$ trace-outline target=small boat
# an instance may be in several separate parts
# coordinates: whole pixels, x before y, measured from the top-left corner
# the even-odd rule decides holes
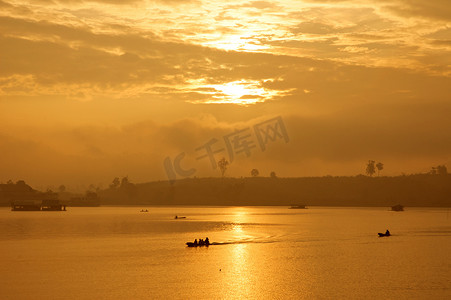
[[[391,209],[393,211],[404,211],[404,206],[400,205],[399,203],[398,205],[392,206]]]
[[[146,210],[142,210],[139,212],[146,212],[147,213],[148,212],[147,208]]]
[[[207,247],[211,244],[208,238],[208,236],[205,240],[201,239],[200,239],[198,243],[197,239],[193,242],[188,242],[185,244],[189,247],[203,247],[203,246]]]
[[[289,208],[291,209],[304,209],[308,208],[304,205],[294,205]]]
[[[389,231],[388,230],[384,233],[378,233],[379,237],[387,237],[391,235]]]
[[[203,246],[207,247],[211,244],[210,243],[206,243],[202,244],[192,242],[188,242],[185,244],[189,247],[205,247]]]
[[[174,219],[184,219],[187,217],[182,216],[178,216],[176,215]]]
[[[45,199],[41,201],[37,200],[27,200],[15,201],[11,203],[11,210],[14,211],[66,211],[66,205],[61,203],[58,199]]]

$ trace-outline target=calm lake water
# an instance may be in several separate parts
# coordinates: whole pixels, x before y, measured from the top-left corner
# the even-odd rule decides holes
[[[424,208],[408,208],[403,212],[392,212],[385,208],[311,208],[303,210],[293,210],[286,207],[121,207],[69,208],[67,212],[12,212],[7,208],[0,208],[0,299],[250,299],[451,299],[451,213],[446,209]],[[207,237],[218,244],[206,248],[186,248],[185,242]],[[376,233],[391,230],[392,236],[379,238]],[[141,208],[149,208],[149,213],[140,213]],[[187,219],[174,219],[175,214]]]

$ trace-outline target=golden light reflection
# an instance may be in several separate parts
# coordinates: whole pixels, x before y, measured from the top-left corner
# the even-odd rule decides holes
[[[243,298],[251,293],[253,277],[250,271],[249,256],[249,252],[246,244],[236,244],[231,247],[229,252],[230,264],[227,269],[223,278],[223,286],[225,287],[224,294],[227,298],[234,299],[238,299]]]
[[[242,241],[248,237],[245,233],[243,229],[243,225],[241,224],[248,222],[248,215],[247,211],[244,210],[244,208],[236,208],[236,210],[234,213],[233,217],[233,221],[234,223],[232,227],[232,231],[234,234],[236,240],[241,241]]]
[[[248,221],[248,213],[246,209],[247,208],[241,207],[236,207],[234,213],[234,221],[238,223],[244,222]]]
[[[228,273],[226,284],[231,288],[228,290],[230,298],[240,298],[244,295],[249,295],[250,290],[249,289],[252,285],[252,278],[250,270],[251,269],[250,262],[250,253],[248,248],[249,244],[241,242],[246,239],[246,236],[242,224],[248,222],[249,216],[245,208],[238,207],[234,209],[233,215],[233,219],[234,224],[232,228],[232,231],[237,242],[230,246],[230,273]]]
[[[244,268],[244,264],[246,263],[247,255],[247,245],[245,244],[237,244],[233,246],[232,253],[234,265],[236,273],[240,274]]]

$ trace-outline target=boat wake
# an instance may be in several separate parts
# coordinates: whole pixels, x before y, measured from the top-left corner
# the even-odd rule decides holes
[[[231,241],[217,242],[213,242],[209,244],[211,245],[224,245],[243,244],[256,244],[275,243],[279,241],[273,237],[266,237],[264,238],[253,238],[243,239]]]

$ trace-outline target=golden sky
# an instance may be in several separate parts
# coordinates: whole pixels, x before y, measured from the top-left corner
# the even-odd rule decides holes
[[[184,168],[196,167],[196,176],[218,176],[219,172],[196,158],[195,149],[215,138],[223,143],[224,136],[278,116],[282,117],[290,142],[276,141],[265,151],[254,147],[251,155],[237,154],[227,173],[231,176],[249,176],[251,168],[257,168],[264,177],[274,170],[279,176],[355,175],[364,172],[366,162],[371,159],[385,163],[384,175],[427,171],[436,164],[451,164],[451,5],[449,0],[290,0],[268,1],[147,0],[38,0],[28,1],[0,0],[0,181],[23,179],[33,185],[66,185],[70,187],[82,187],[91,183],[106,185],[116,176],[128,176],[133,183],[168,179],[162,162],[186,151]]]

